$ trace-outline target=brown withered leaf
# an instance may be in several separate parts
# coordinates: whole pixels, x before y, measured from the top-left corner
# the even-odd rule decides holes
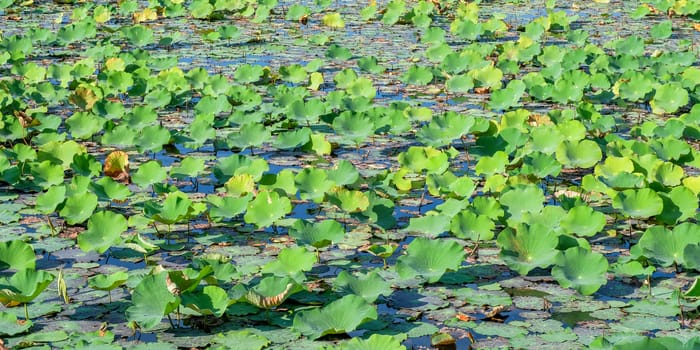
[[[129,170],[129,165],[128,154],[122,151],[113,151],[106,157],[103,168],[104,175],[110,177],[117,181],[124,183],[129,183],[130,179]]]

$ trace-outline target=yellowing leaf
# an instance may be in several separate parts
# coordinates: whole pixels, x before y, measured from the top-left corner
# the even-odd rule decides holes
[[[135,12],[133,15],[133,19],[134,23],[138,23],[155,20],[159,17],[156,11],[150,8],[146,8],[141,12]]]
[[[128,154],[122,151],[114,151],[107,156],[105,160],[103,170],[105,175],[110,177],[117,181],[128,182],[130,178],[129,171],[129,165]]]

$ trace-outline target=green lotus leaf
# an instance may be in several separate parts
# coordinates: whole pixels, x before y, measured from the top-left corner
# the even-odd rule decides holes
[[[650,28],[649,33],[652,38],[659,40],[666,39],[671,36],[673,31],[672,26],[672,21],[666,20],[667,21],[662,21],[656,24]]]
[[[665,267],[674,264],[685,265],[684,252],[687,246],[700,243],[700,226],[692,223],[686,222],[675,227],[672,231],[662,226],[653,226],[648,228],[644,233],[638,244],[641,249],[641,253],[646,257],[658,264]]]
[[[500,204],[505,208],[508,215],[508,219],[517,222],[521,221],[525,213],[535,213],[542,210],[545,199],[543,192],[539,187],[532,185],[519,185],[503,192],[500,199]]]
[[[147,151],[154,152],[162,151],[163,145],[170,143],[171,134],[168,129],[159,125],[151,125],[140,130],[139,135],[135,139],[135,143],[138,151],[142,153]]]
[[[652,108],[652,112],[658,114],[672,113],[676,112],[679,108],[688,104],[689,98],[688,91],[682,87],[679,83],[668,83],[657,88],[653,98],[649,102]]]
[[[331,12],[323,16],[322,21],[324,25],[333,29],[337,29],[344,28],[345,26],[345,22],[339,13],[335,12]]]
[[[189,292],[181,294],[181,304],[193,310],[201,315],[212,315],[216,317],[221,317],[226,311],[230,303],[230,301],[225,290],[218,286],[212,285],[208,285],[199,290]]]
[[[546,268],[555,263],[555,260],[559,253],[557,249],[558,241],[558,237],[556,233],[544,226],[537,224],[529,226],[522,224],[515,229],[507,228],[500,233],[496,241],[501,249],[500,256],[510,268],[516,271],[521,275],[526,275],[533,269],[537,267]]]
[[[270,262],[262,267],[262,272],[284,277],[285,276],[295,277],[300,273],[304,271],[310,271],[317,259],[314,253],[309,251],[304,247],[288,247],[281,250],[278,255],[276,260]]]
[[[663,162],[659,164],[659,166],[655,167],[653,176],[654,180],[658,182],[667,187],[672,187],[680,185],[682,180],[685,176],[683,169],[679,166],[669,162]]]
[[[369,205],[369,198],[363,191],[349,190],[342,188],[337,188],[330,192],[329,193],[329,202],[337,206],[346,213],[354,213],[361,212],[367,209]]]
[[[465,74],[456,74],[445,81],[445,86],[447,91],[454,93],[466,93],[474,87],[474,83],[473,78]]]
[[[362,297],[368,303],[373,303],[380,295],[389,296],[393,291],[390,283],[386,281],[378,274],[376,270],[374,270],[366,274],[359,274],[355,276],[343,270],[336,278],[334,281],[334,289],[345,294],[353,294]]]
[[[580,247],[573,247],[568,249],[556,258],[555,266],[552,269],[552,275],[560,285],[566,288],[573,288],[583,295],[590,295],[594,293],[603,285],[607,283],[606,273],[608,268],[608,260],[601,254],[592,252],[588,249]]]
[[[167,171],[161,167],[160,162],[155,160],[151,160],[140,165],[132,177],[132,182],[142,188],[146,188],[150,185],[163,182],[167,177]]]
[[[0,243],[0,270],[11,269],[20,270],[27,269],[35,269],[36,256],[34,250],[31,245],[20,240],[4,241]]]
[[[298,84],[307,80],[307,71],[301,65],[297,64],[292,64],[292,65],[280,67],[279,72],[281,76],[282,80],[295,84]]]
[[[405,255],[400,257],[397,261],[396,269],[402,279],[410,279],[419,276],[431,283],[437,282],[447,270],[458,270],[465,258],[465,253],[463,247],[454,241],[438,240],[432,240],[421,237],[417,237],[409,244]]]
[[[233,132],[227,135],[228,144],[233,147],[244,149],[251,147],[258,147],[269,140],[271,137],[270,131],[266,129],[266,127],[261,124],[254,124],[252,123],[243,125],[238,132]]]
[[[431,147],[425,147],[411,146],[408,150],[398,155],[398,160],[401,165],[414,172],[419,173],[425,170],[429,173],[441,174],[449,167],[448,154]]]
[[[92,215],[88,221],[87,230],[80,233],[77,240],[79,246],[82,250],[87,252],[91,251],[95,251],[101,254],[114,245],[121,241],[121,234],[126,231],[128,227],[126,218],[123,215],[109,211],[101,211]]]
[[[260,80],[264,73],[263,67],[258,65],[243,64],[238,66],[234,74],[234,80],[242,84],[254,83]]]
[[[386,68],[378,63],[378,59],[374,56],[366,56],[358,59],[358,67],[362,70],[369,73],[374,74],[380,74],[384,72]]]
[[[193,156],[187,156],[181,160],[179,165],[171,168],[170,171],[170,177],[177,179],[192,178],[196,178],[205,168],[205,160],[201,158],[191,157]]]
[[[303,290],[303,287],[294,280],[289,277],[268,276],[264,278],[256,285],[247,292],[244,297],[247,302],[259,308],[266,309],[270,309],[280,305],[290,296]]]
[[[288,131],[282,132],[278,134],[273,143],[273,146],[277,149],[283,150],[286,149],[296,149],[308,143],[312,135],[312,131],[307,127],[304,127],[299,129]]]
[[[255,199],[248,204],[244,219],[246,223],[255,225],[259,228],[266,227],[272,224],[286,215],[291,212],[292,208],[290,200],[285,197],[281,197],[277,192],[271,191],[260,191],[257,195]]]
[[[613,208],[619,210],[626,216],[634,218],[647,218],[661,214],[663,210],[663,200],[654,190],[647,188],[637,190],[629,189],[616,194],[612,202]]]
[[[517,104],[520,99],[523,95],[526,89],[525,83],[520,80],[511,80],[507,86],[503,89],[492,92],[488,107],[493,110],[506,110]]]
[[[414,65],[413,65],[402,75],[401,79],[405,84],[420,85],[418,86],[428,85],[433,79],[433,74],[430,68]]]
[[[323,199],[328,191],[335,185],[332,181],[328,179],[328,175],[326,171],[322,169],[312,168],[306,168],[299,172],[295,177],[295,182],[300,192],[300,199],[310,199],[319,204]]]
[[[409,224],[405,229],[406,232],[417,232],[427,237],[434,238],[449,230],[449,219],[446,215],[430,213],[430,214],[422,216],[410,218]]]
[[[137,25],[129,26],[123,28],[122,32],[127,39],[134,45],[141,47],[145,46],[154,42],[154,35],[153,30],[148,27],[138,24]]]
[[[241,330],[237,331],[230,331],[216,334],[211,341],[215,346],[212,348],[216,348],[216,345],[221,345],[228,349],[260,350],[270,344],[270,340],[260,335],[258,335],[246,330]]]
[[[233,175],[224,185],[227,194],[238,197],[247,195],[255,192],[255,181],[252,175],[248,174]]]
[[[602,153],[598,144],[590,140],[582,140],[577,142],[566,141],[557,148],[556,157],[559,162],[566,167],[571,168],[590,168],[597,164],[602,158]]]
[[[65,122],[69,129],[73,138],[76,139],[87,139],[103,129],[105,121],[104,119],[93,114],[84,112],[77,112],[70,116]]]
[[[18,271],[8,278],[4,278],[0,279],[0,302],[7,307],[13,307],[22,304],[27,304],[36,298],[54,279],[53,275],[45,271],[29,269],[24,269]]]
[[[34,178],[34,183],[44,189],[47,189],[55,185],[61,184],[64,180],[64,171],[63,166],[54,164],[51,160],[46,160],[39,163],[34,162],[29,164],[31,173]]]
[[[33,326],[33,322],[30,320],[26,320],[20,321],[15,314],[6,312],[0,312],[0,336],[12,336],[23,333],[29,330]]]
[[[663,209],[662,213],[656,216],[656,219],[664,223],[671,225],[681,222],[694,216],[698,208],[698,196],[685,186],[677,186],[667,193],[659,193],[663,202]]]
[[[342,112],[341,115],[334,119],[332,125],[337,134],[341,136],[341,142],[349,144],[358,144],[367,139],[374,131],[374,123],[369,118],[362,114],[349,112]]]
[[[228,157],[218,159],[217,163],[214,167],[212,172],[220,184],[229,180],[233,175],[244,174],[244,173],[251,174],[257,181],[262,177],[263,173],[269,170],[269,165],[264,159],[245,156],[245,155],[234,154]]]
[[[124,201],[128,199],[132,194],[132,193],[127,186],[118,182],[114,180],[110,177],[104,177],[90,184],[91,190],[97,195],[99,200],[112,201]]]
[[[103,166],[94,156],[86,153],[81,154],[76,154],[71,165],[71,169],[77,174],[82,176],[91,177],[98,176],[102,170]]]
[[[178,191],[167,194],[165,199],[162,204],[152,200],[145,203],[144,208],[145,215],[161,223],[169,225],[180,222],[188,218],[192,215],[194,210],[193,203],[185,193]]]
[[[198,287],[201,281],[213,273],[213,267],[210,265],[205,265],[199,270],[189,267],[179,270],[167,271],[168,277],[167,281],[171,289],[176,289],[179,293],[192,292]]]
[[[108,275],[99,274],[92,277],[88,278],[88,284],[91,288],[108,291],[112,290],[124,284],[129,278],[129,274],[125,271],[118,271]]]
[[[398,335],[394,336],[390,335],[376,334],[372,334],[369,338],[365,339],[359,338],[354,338],[348,341],[342,342],[335,346],[334,349],[341,350],[406,350],[405,346],[401,345],[402,337]]]
[[[352,54],[350,50],[344,47],[340,46],[336,44],[331,44],[328,48],[326,52],[326,57],[342,61],[346,61],[352,57]]]
[[[484,156],[480,158],[475,167],[475,174],[479,175],[483,174],[488,175],[499,173],[503,173],[506,167],[509,163],[508,154],[502,151],[497,151],[491,156]]]
[[[90,192],[84,192],[80,193],[76,193],[69,196],[67,198],[62,209],[60,210],[59,215],[64,218],[68,224],[73,225],[81,223],[91,217],[98,203],[98,197],[94,194]]]
[[[285,19],[291,21],[297,21],[301,19],[303,17],[307,16],[311,14],[311,10],[307,7],[299,4],[293,4],[288,8]]]
[[[558,176],[562,169],[562,165],[551,155],[538,152],[534,152],[526,156],[523,163],[522,170],[522,174],[530,174],[542,179],[548,176]]]
[[[317,249],[328,246],[343,239],[345,232],[341,224],[334,220],[330,219],[315,223],[312,223],[302,219],[298,219],[289,229],[289,236],[293,237],[298,244],[310,245]]]
[[[471,241],[489,240],[493,239],[495,224],[491,219],[483,215],[478,215],[468,210],[462,211],[451,219],[450,232],[459,238],[473,240]]]
[[[317,339],[328,334],[341,334],[353,331],[359,326],[365,322],[377,319],[377,311],[375,307],[369,304],[361,297],[351,294],[334,301],[323,307],[299,312],[295,316],[292,327],[311,339]]]
[[[176,309],[180,301],[178,297],[171,293],[167,280],[168,276],[168,272],[162,272],[156,275],[149,275],[143,278],[134,289],[131,298],[132,305],[127,308],[125,312],[127,320],[138,324],[141,329],[145,330],[149,330],[158,326],[163,318]]]
[[[37,196],[35,208],[38,211],[43,214],[50,214],[56,211],[59,204],[63,203],[66,197],[66,186],[53,186],[46,191]]]
[[[50,160],[55,164],[61,164],[64,170],[70,169],[72,163],[75,155],[86,153],[86,147],[72,140],[63,142],[51,141],[40,146],[37,155],[38,156],[37,160],[41,162],[46,160]]]
[[[468,75],[473,78],[476,86],[478,87],[489,88],[495,90],[500,89],[502,85],[503,73],[500,69],[489,65],[469,71]]]
[[[605,215],[600,212],[596,211],[592,208],[587,206],[577,206],[570,209],[561,222],[561,226],[565,231],[566,233],[573,234],[584,237],[589,237],[595,235],[603,229],[606,223]]]

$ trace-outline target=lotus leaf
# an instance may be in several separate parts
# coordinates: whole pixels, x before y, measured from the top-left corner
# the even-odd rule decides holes
[[[0,312],[0,335],[5,336],[12,336],[23,333],[29,330],[33,326],[33,322],[30,320],[25,320],[21,321],[17,319],[17,316],[11,313],[4,312]]]
[[[88,285],[92,288],[100,290],[104,290],[109,291],[114,289],[124,284],[128,280],[129,276],[128,272],[122,271],[118,271],[108,275],[99,274],[92,277],[88,278]]]
[[[342,271],[336,278],[334,281],[334,289],[347,294],[354,294],[360,296],[368,303],[374,303],[377,298],[381,295],[385,296],[389,296],[392,292],[391,284],[383,279],[375,270],[374,270],[366,274],[361,274],[354,276],[346,271]]]
[[[212,285],[207,285],[200,290],[184,293],[181,295],[181,303],[182,305],[191,309],[202,315],[212,315],[220,318],[226,311],[229,305],[230,301],[225,290],[220,287]]]
[[[661,214],[663,209],[663,200],[654,190],[647,188],[637,190],[629,189],[616,194],[612,201],[613,208],[619,210],[626,216],[634,218],[646,218]]]
[[[643,255],[661,266],[669,266],[673,264],[684,265],[685,250],[687,246],[700,243],[700,226],[692,223],[686,222],[675,227],[672,231],[661,226],[653,226],[648,228],[644,233],[638,244]]]
[[[462,247],[458,243],[453,241],[433,240],[421,237],[417,237],[409,245],[406,251],[406,255],[400,257],[397,261],[396,268],[402,279],[414,278],[417,276],[421,276],[430,283],[434,283],[438,281],[447,270],[457,270],[461,265],[465,257],[465,253]]]
[[[354,330],[360,325],[366,322],[377,318],[377,311],[375,307],[369,304],[361,297],[351,294],[343,297],[321,308],[303,311],[296,314],[293,323],[293,328],[311,339],[317,339],[328,334],[343,334]]]
[[[498,235],[497,242],[501,249],[500,256],[510,268],[516,271],[521,275],[525,275],[536,267],[545,268],[553,264],[559,253],[557,249],[558,241],[557,235],[550,229],[540,224],[535,224],[531,226],[521,224],[515,229],[507,228]]]
[[[369,199],[365,193],[361,191],[349,190],[342,188],[338,188],[329,193],[329,201],[339,207],[344,211],[348,213],[352,213],[361,212],[367,209],[369,205]]]
[[[0,243],[0,269],[4,270],[9,268],[10,269],[20,270],[27,269],[34,269],[35,267],[36,256],[32,246],[20,240],[14,240],[10,241],[7,241]]]
[[[139,284],[134,288],[131,299],[132,305],[125,310],[127,320],[137,323],[141,329],[148,330],[152,329],[159,325],[163,317],[174,311],[180,303],[180,299],[171,292],[167,282],[168,276],[167,272],[162,272],[155,275],[149,275],[143,278]]]
[[[298,219],[289,229],[289,235],[295,239],[298,244],[310,245],[317,249],[325,247],[330,245],[334,242],[340,241],[344,237],[345,232],[341,224],[336,221],[331,219],[322,221],[317,223],[311,223],[302,219]]]
[[[422,147],[412,146],[405,152],[398,155],[398,160],[401,165],[416,173],[420,173],[424,170],[430,173],[440,174],[447,170],[449,164],[448,159],[448,154],[430,147]]]
[[[675,224],[692,217],[697,212],[698,206],[698,196],[685,186],[677,186],[667,193],[660,193],[663,203],[663,212],[655,217],[662,222],[668,224]]]
[[[328,179],[328,175],[326,171],[322,169],[310,168],[306,168],[298,173],[295,177],[295,182],[297,185],[300,192],[300,197],[303,199],[310,199],[318,203],[322,201],[328,191],[335,185],[332,181]]]
[[[269,276],[264,278],[255,286],[247,291],[244,297],[247,302],[259,308],[266,309],[270,309],[280,305],[290,296],[302,290],[302,286],[292,279],[288,277]]]
[[[604,227],[606,223],[605,215],[587,206],[577,206],[570,209],[566,216],[562,220],[561,225],[564,229],[566,233],[573,234],[580,236],[587,237],[592,236],[601,231]]]
[[[82,223],[90,217],[97,206],[98,202],[98,197],[94,194],[90,192],[83,192],[81,193],[76,193],[67,197],[63,207],[59,212],[60,216],[65,218],[67,223],[71,225]]]
[[[372,334],[369,338],[365,339],[359,338],[354,338],[348,341],[339,343],[335,349],[342,350],[406,350],[405,346],[401,345],[401,337],[397,336],[377,334]]]
[[[103,253],[113,245],[118,243],[121,239],[121,234],[127,230],[127,220],[123,215],[109,211],[101,211],[92,215],[88,221],[88,228],[78,236],[78,244],[81,249],[85,251],[96,251],[99,253]]]
[[[686,105],[690,99],[688,93],[679,83],[669,83],[656,88],[656,91],[650,103],[653,112],[659,114],[676,112],[679,108]]]
[[[242,330],[238,331],[230,331],[218,334],[212,338],[212,343],[216,345],[212,349],[218,349],[217,345],[221,345],[228,349],[237,348],[237,349],[254,350],[259,350],[270,344],[270,340],[260,335],[258,335],[246,330]]]
[[[535,213],[542,210],[545,199],[541,189],[538,187],[530,185],[521,185],[505,190],[500,199],[500,203],[507,211],[509,220],[516,222],[521,221],[525,213]]]
[[[260,191],[255,198],[248,204],[244,219],[246,223],[254,224],[259,228],[265,227],[273,224],[274,222],[288,214],[292,209],[291,203],[289,199],[285,197],[281,197],[277,192],[264,191]]]
[[[36,298],[54,279],[53,275],[44,271],[29,269],[24,269],[16,272],[9,278],[4,278],[0,279],[0,302],[7,307],[13,307],[22,304],[27,304]]]
[[[281,250],[278,255],[276,260],[267,264],[262,267],[262,272],[273,274],[277,276],[289,276],[294,278],[304,271],[310,271],[316,261],[315,255],[304,247],[289,247]]]
[[[573,247],[568,249],[556,258],[555,266],[552,269],[552,275],[563,287],[575,289],[583,295],[589,295],[594,293],[603,285],[607,283],[606,272],[608,268],[608,263],[605,257],[601,254],[592,252],[588,249],[580,247]]]

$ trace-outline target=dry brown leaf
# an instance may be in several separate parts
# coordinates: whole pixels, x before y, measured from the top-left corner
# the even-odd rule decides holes
[[[104,163],[103,169],[104,175],[112,178],[117,181],[125,183],[129,183],[130,180],[128,154],[122,151],[114,151],[107,156]]]

